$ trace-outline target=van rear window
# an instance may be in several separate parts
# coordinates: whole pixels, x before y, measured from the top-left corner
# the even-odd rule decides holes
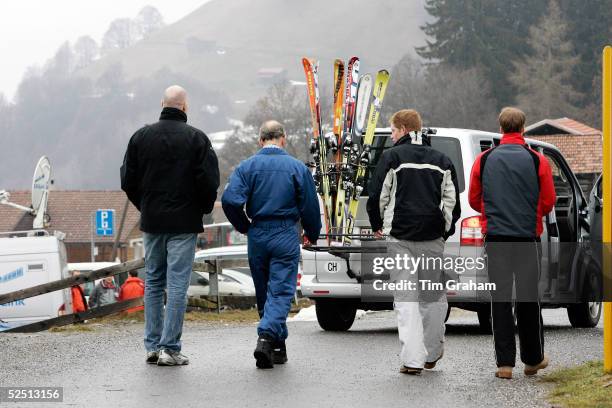
[[[433,135],[431,138],[431,143],[433,148],[443,153],[449,157],[453,163],[456,172],[460,192],[463,192],[465,189],[464,170],[460,143],[458,139],[448,137]]]
[[[444,136],[433,135],[430,137],[433,148],[443,153],[449,157],[453,163],[457,174],[457,178],[460,192],[465,190],[464,168],[462,158],[460,143],[458,139]],[[379,143],[374,145],[374,157],[368,171],[367,178],[369,181],[369,172],[373,170],[377,164],[380,156],[381,149],[380,147],[381,143],[380,139],[384,139],[384,145],[382,150],[385,150],[393,145],[390,135],[378,135]],[[364,192],[365,195],[368,192]]]

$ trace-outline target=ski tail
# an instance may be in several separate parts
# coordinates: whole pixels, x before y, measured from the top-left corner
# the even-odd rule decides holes
[[[354,115],[359,73],[359,67],[360,61],[358,57],[353,57],[349,59],[346,70],[346,83],[344,99],[344,104],[343,125],[340,140],[337,160],[338,164],[337,191],[334,206],[334,210],[335,232],[340,235],[343,231],[343,209],[345,197],[344,191],[346,174],[344,174],[348,156],[345,151],[351,148],[352,142],[350,136],[350,131],[352,126]]]
[[[351,241],[350,236],[353,232],[354,224],[358,209],[359,204],[359,200],[365,186],[365,178],[371,159],[371,150],[377,125],[390,77],[389,72],[385,70],[381,70],[377,74],[374,84],[373,93],[373,98],[370,105],[366,131],[363,141],[361,152],[359,156],[355,178],[353,182],[354,186],[354,190],[351,197],[349,198],[350,202],[346,222],[347,226],[346,230],[346,234],[343,238],[344,245],[350,245]]]
[[[344,69],[344,62],[340,59],[336,59],[334,63],[334,90],[333,99],[334,105],[332,117],[333,132],[337,139],[339,147],[341,144],[342,121],[343,113],[344,99],[343,88],[345,72]]]
[[[315,162],[315,181],[323,202],[325,227],[329,243],[329,235],[331,227],[331,219],[332,209],[330,192],[329,175],[329,171],[327,159],[327,147],[324,138],[321,133],[322,129],[319,92],[318,85],[318,61],[303,57],[302,61],[307,83],[307,87],[313,132],[311,139],[311,153]]]
[[[359,81],[358,92],[356,101],[355,118],[353,125],[352,132],[354,136],[361,136],[365,127],[366,120],[371,98],[373,87],[373,79],[371,74],[365,74]]]
[[[345,145],[343,151],[341,168],[342,172],[339,179],[339,187],[335,205],[335,209],[336,227],[338,234],[344,233],[344,221],[348,212],[348,202],[347,198],[350,198],[352,190],[352,181],[354,174],[354,167],[350,164],[357,159],[354,157],[358,141],[357,136],[361,136],[363,130],[371,96],[373,83],[371,74],[367,74],[359,79],[355,104],[355,113],[351,133],[350,144]],[[342,241],[342,237],[339,237],[339,241]]]
[[[320,137],[321,133],[320,108],[317,86],[315,79],[317,62],[308,58],[303,58],[302,60],[307,83],[307,91],[309,99],[309,103],[311,114],[311,118],[313,134],[313,138],[316,140]]]

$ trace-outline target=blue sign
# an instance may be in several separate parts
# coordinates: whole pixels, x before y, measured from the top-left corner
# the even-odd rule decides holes
[[[112,236],[114,233],[114,209],[107,209],[105,210],[101,209],[96,211],[96,234],[99,236]]]

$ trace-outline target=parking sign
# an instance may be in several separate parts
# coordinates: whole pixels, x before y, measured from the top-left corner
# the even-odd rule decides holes
[[[112,236],[114,233],[114,209],[100,209],[96,211],[96,236]]]

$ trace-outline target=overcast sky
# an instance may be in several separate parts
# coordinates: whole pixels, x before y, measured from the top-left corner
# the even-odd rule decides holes
[[[11,1],[0,1],[0,92],[11,99],[26,69],[30,65],[42,64],[55,53],[56,49],[65,41],[73,41],[82,35],[89,35],[99,42],[112,20],[124,17],[134,18],[144,5],[152,5],[159,10],[167,24],[175,22],[209,0],[125,0],[121,1],[111,0],[27,0]]]

